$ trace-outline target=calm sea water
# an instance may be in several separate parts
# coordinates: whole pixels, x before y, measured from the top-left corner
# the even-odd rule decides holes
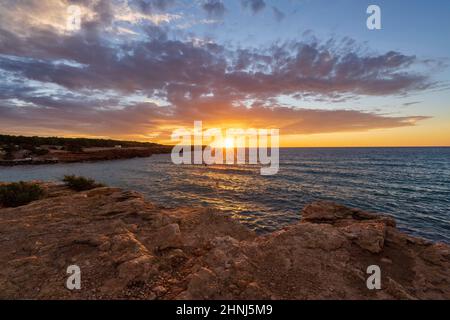
[[[304,149],[281,149],[280,154],[280,172],[273,176],[260,176],[258,166],[178,166],[171,164],[170,155],[159,155],[147,158],[105,162],[0,168],[0,181],[38,180],[57,180],[68,174],[88,176],[108,185],[141,191],[150,200],[165,207],[188,206],[206,206],[230,213],[247,225],[260,232],[273,231],[298,220],[300,210],[313,200],[333,200],[350,206],[387,214],[396,218],[400,228],[406,232],[433,240],[450,242],[450,148],[308,148]]]

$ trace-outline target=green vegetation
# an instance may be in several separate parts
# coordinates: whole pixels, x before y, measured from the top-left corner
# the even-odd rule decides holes
[[[85,191],[101,187],[105,186],[101,184],[96,182],[95,180],[79,176],[71,175],[66,175],[63,180],[70,189],[77,191]]]
[[[32,151],[32,153],[38,156],[40,156],[47,155],[49,152],[50,151],[46,149],[42,149],[34,148]]]
[[[154,147],[160,145],[153,143],[129,141],[125,141],[102,139],[74,138],[46,137],[40,137],[34,136],[32,137],[20,136],[0,135],[0,147],[11,149],[25,149],[29,150],[34,147],[39,147],[44,145],[53,146],[62,146],[66,148],[87,148],[98,147],[113,148],[118,145],[124,147]]]
[[[83,152],[83,148],[81,146],[74,144],[69,144],[66,148],[66,150],[70,152],[77,153]]]
[[[45,193],[41,186],[34,183],[19,182],[17,183],[12,183],[0,186],[0,205],[7,207],[17,207],[25,205],[33,201],[39,200],[43,197]]]
[[[10,160],[14,159],[14,157],[13,153],[19,149],[14,146],[15,145],[5,145],[3,148],[3,150],[5,153],[3,157],[4,160]]]
[[[56,151],[67,151],[67,154],[77,154],[86,153],[86,149],[93,148],[103,149],[124,150],[131,148],[142,148],[142,150],[150,151],[157,154],[164,153],[170,153],[172,148],[168,146],[147,142],[125,141],[101,139],[75,138],[43,137],[12,136],[0,134],[0,164],[7,165],[15,160],[23,160],[29,158],[33,161],[37,157],[42,157],[41,161],[47,158],[58,158],[58,154],[50,154]],[[126,158],[126,153],[122,151],[121,156]],[[43,157],[47,155],[50,157]]]

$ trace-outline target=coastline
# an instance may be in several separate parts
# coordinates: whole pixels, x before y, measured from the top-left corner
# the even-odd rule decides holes
[[[22,159],[10,160],[0,160],[0,166],[7,167],[25,165],[41,165],[46,164],[69,163],[94,162],[125,159],[149,157],[155,154],[163,154],[171,152],[171,146],[158,146],[149,148],[141,147],[119,148],[97,148],[98,150],[75,152],[54,152],[46,156]]]
[[[145,200],[141,194],[114,188],[100,188],[84,192],[73,192],[61,184],[41,183],[47,191],[47,197],[18,208],[0,208],[0,298],[7,299],[207,299],[450,299],[450,246],[440,243],[434,243],[407,235],[397,230],[393,219],[328,202],[315,202],[304,208],[301,221],[274,233],[258,236],[235,220],[209,210],[190,208],[163,209]],[[82,272],[82,289],[77,292],[65,289],[66,267],[74,264],[79,265]],[[379,265],[382,271],[382,290],[368,290],[366,286],[366,268],[370,265]]]

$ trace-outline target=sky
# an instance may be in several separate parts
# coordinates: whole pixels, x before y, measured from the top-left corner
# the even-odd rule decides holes
[[[446,0],[371,0],[226,0],[0,0],[0,134],[108,138],[169,143],[172,131],[183,127],[192,128],[195,121],[203,121],[204,128],[275,128],[280,130],[282,147],[382,146],[450,146],[450,2]],[[366,25],[368,5],[377,4],[381,10],[381,30],[369,30]]]

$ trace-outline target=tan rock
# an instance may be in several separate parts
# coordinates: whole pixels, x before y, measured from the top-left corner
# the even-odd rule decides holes
[[[113,188],[100,188],[86,192],[74,193],[63,186],[47,183],[47,197],[23,207],[0,209],[0,299],[332,299],[450,299],[450,247],[445,244],[434,243],[400,233],[391,218],[344,207],[330,202],[316,202],[303,209],[301,222],[270,234],[258,236],[228,216],[208,210],[192,208],[163,209],[145,201],[140,194]],[[72,264],[79,265],[82,273],[82,291],[72,291],[65,288],[66,268]],[[370,264],[381,267],[382,289],[373,291],[366,288],[367,268]]]
[[[192,275],[190,279],[187,291],[188,295],[191,299],[210,299],[213,295],[217,293],[218,289],[217,282],[217,278],[215,274],[210,270],[203,267],[197,272]]]
[[[181,246],[182,246],[180,228],[178,224],[171,224],[161,228],[158,232],[156,240],[158,244],[159,249],[163,250],[169,248],[177,248]]]
[[[155,266],[153,257],[146,255],[141,256],[125,262],[119,265],[117,269],[118,271],[118,278],[125,279],[129,281],[134,280],[144,280],[157,271],[152,269]]]
[[[367,250],[373,253],[378,253],[382,251],[384,246],[384,242],[386,234],[386,225],[382,223],[378,222],[368,222],[364,223],[355,223],[345,227],[341,228],[341,231],[350,239],[355,243],[362,248]]]

